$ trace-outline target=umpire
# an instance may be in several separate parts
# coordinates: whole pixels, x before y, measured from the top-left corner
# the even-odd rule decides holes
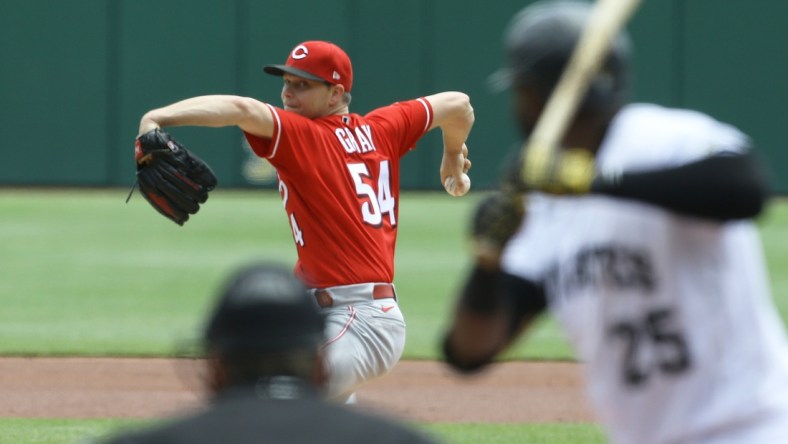
[[[206,325],[203,336],[208,374],[205,383],[213,397],[209,405],[199,412],[170,421],[159,427],[117,436],[110,440],[109,444],[155,443],[223,444],[264,443],[432,443],[427,437],[388,420],[353,411],[346,407],[327,403],[320,394],[327,377],[320,348],[323,339],[324,321],[313,299],[309,297],[303,284],[282,267],[268,264],[254,264],[239,271],[231,277],[222,291],[218,302]]]

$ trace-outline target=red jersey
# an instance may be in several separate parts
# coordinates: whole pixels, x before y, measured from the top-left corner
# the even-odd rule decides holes
[[[379,108],[363,116],[356,114],[333,115],[313,120],[268,104],[274,118],[274,132],[270,139],[244,133],[254,152],[267,160],[277,169],[280,192],[293,233],[299,257],[294,271],[309,287],[320,288],[369,282],[393,282],[400,176],[400,158],[411,150],[432,124],[432,108],[427,100],[421,98]]]

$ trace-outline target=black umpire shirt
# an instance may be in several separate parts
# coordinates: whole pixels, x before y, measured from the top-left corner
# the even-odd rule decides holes
[[[203,410],[151,429],[135,431],[112,438],[106,444],[204,444],[316,443],[325,444],[335,443],[366,444],[374,443],[385,444],[393,443],[433,444],[437,443],[425,435],[389,420],[323,401],[314,390],[291,378],[274,378],[270,381],[226,390]]]

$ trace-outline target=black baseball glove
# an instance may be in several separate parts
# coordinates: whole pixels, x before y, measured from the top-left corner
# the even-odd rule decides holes
[[[135,142],[135,158],[137,166],[137,180],[141,194],[158,212],[182,226],[189,218],[189,214],[195,214],[208,197],[208,192],[214,189],[217,184],[217,179],[209,166],[161,129],[155,129],[139,136]]]

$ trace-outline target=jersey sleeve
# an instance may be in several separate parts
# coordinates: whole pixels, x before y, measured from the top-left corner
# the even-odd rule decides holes
[[[625,109],[622,119],[613,129],[598,163],[601,173],[592,185],[592,193],[641,201],[680,214],[717,221],[751,218],[760,214],[769,192],[768,180],[755,157],[749,152],[751,143],[749,137],[731,125],[723,123],[697,111],[672,109],[650,105],[635,105]]]
[[[257,136],[244,132],[245,137],[254,153],[258,156],[266,159],[273,165],[278,168],[286,167],[286,165],[298,160],[301,155],[296,151],[308,149],[313,146],[322,145],[320,140],[319,131],[315,131],[315,123],[311,120],[298,114],[267,104],[266,104],[274,117],[274,129],[271,138],[266,138]]]
[[[415,147],[416,142],[430,129],[433,121],[433,111],[429,102],[423,98],[400,102],[374,110],[366,115],[365,119],[375,124],[377,129],[383,134],[386,139],[394,141],[399,150],[400,157]]]
[[[688,110],[677,112],[677,121],[674,126],[683,126],[687,129],[681,134],[682,139],[674,144],[679,150],[675,155],[686,163],[719,154],[743,154],[750,150],[752,143],[748,136],[732,125],[719,121],[701,113]]]
[[[744,154],[751,148],[751,141],[749,137],[736,128],[697,111],[681,109],[673,109],[651,104],[633,104],[624,108],[612,122],[597,158],[597,167],[604,173],[637,172],[680,166],[719,154]]]
[[[271,138],[265,138],[248,133],[244,131],[244,135],[252,150],[257,156],[267,159],[275,155],[278,149],[282,131],[282,125],[281,118],[279,114],[281,110],[269,104],[265,103],[273,117],[274,123],[274,130]]]

